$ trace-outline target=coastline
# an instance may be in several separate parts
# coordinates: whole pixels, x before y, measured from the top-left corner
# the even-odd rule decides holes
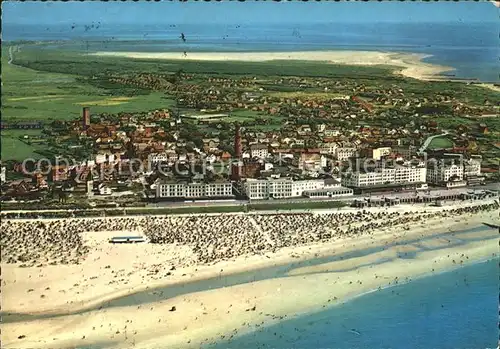
[[[324,51],[269,52],[189,52],[186,58],[182,52],[98,52],[88,55],[115,57],[121,57],[142,59],[163,60],[220,61],[239,61],[262,62],[278,60],[293,60],[327,62],[332,64],[349,65],[376,66],[384,66],[399,67],[394,72],[394,74],[426,81],[439,80],[447,80],[447,76],[440,76],[440,74],[454,70],[454,68],[424,62],[422,60],[431,56],[427,55],[414,53],[398,53],[370,51],[363,51],[328,50]]]
[[[325,244],[308,245],[285,249],[269,256],[244,257],[203,267],[192,266],[176,270],[171,282],[148,280],[146,286],[141,281],[141,275],[137,274],[128,277],[130,283],[110,293],[103,283],[110,279],[100,274],[95,285],[88,278],[91,270],[97,275],[104,264],[114,262],[113,268],[125,267],[124,274],[136,261],[132,254],[127,264],[119,260],[125,256],[117,253],[109,260],[95,261],[96,256],[105,259],[107,245],[87,258],[89,270],[81,274],[79,266],[51,266],[49,270],[36,268],[26,269],[4,264],[4,312],[63,310],[73,312],[90,303],[100,304],[130,294],[130,287],[136,292],[137,304],[102,309],[74,315],[66,315],[56,318],[3,324],[5,347],[44,347],[84,345],[100,342],[131,345],[132,338],[127,338],[133,331],[133,343],[141,348],[160,345],[171,347],[197,347],[201,344],[231,333],[245,323],[249,332],[257,325],[270,325],[278,318],[293,314],[298,315],[321,309],[328,305],[349,300],[382,287],[390,286],[396,275],[401,280],[424,276],[432,270],[445,271],[455,266],[453,259],[467,258],[465,264],[487,258],[497,251],[496,239],[470,241],[454,247],[440,237],[440,232],[453,235],[453,231],[477,227],[494,215],[484,213],[422,222],[407,231],[400,226],[380,231],[372,235],[341,239]],[[340,261],[309,266],[305,273],[188,293],[160,301],[140,303],[138,298],[147,297],[144,291],[155,292],[161,287],[214,277],[224,277],[228,274],[279,264],[361,250],[375,246],[388,247],[382,251]],[[410,241],[416,238],[431,238],[426,246],[434,249],[419,251],[413,259],[399,258],[399,254],[415,247]],[[138,255],[146,263],[162,263],[161,257],[154,255],[147,245],[135,245]],[[70,269],[86,284],[60,294],[57,289],[71,286],[74,281]],[[477,232],[465,234],[477,237],[491,236],[491,230],[481,227]],[[36,274],[45,273],[45,280],[22,282],[30,279],[26,273]],[[349,271],[328,271],[332,264],[339,270],[348,263],[353,269]],[[28,335],[25,341],[16,340],[19,334]],[[64,304],[69,298],[82,305]],[[382,258],[390,258],[386,263],[373,264]],[[313,298],[310,293],[322,285]],[[33,292],[26,293],[27,286],[35,288]],[[179,309],[174,312],[168,312],[173,305]],[[16,301],[21,292],[24,296],[22,301]],[[44,291],[47,284],[55,290]],[[46,275],[63,275],[58,279]],[[254,306],[258,308],[254,311],[245,311]],[[48,296],[40,300],[41,292]],[[124,339],[123,324],[127,328]],[[82,297],[81,292],[86,292],[88,297]],[[374,273],[384,277],[374,278]],[[391,247],[390,242],[399,242]],[[238,336],[245,331],[239,330]],[[154,257],[148,260],[147,255]]]

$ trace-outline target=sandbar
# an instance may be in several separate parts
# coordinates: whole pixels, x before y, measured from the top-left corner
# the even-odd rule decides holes
[[[356,51],[330,50],[328,51],[307,51],[285,52],[188,52],[185,56],[183,52],[100,52],[92,53],[91,55],[115,57],[123,57],[139,59],[170,60],[213,61],[241,61],[258,62],[288,60],[328,62],[332,64],[347,65],[376,66],[390,66],[395,68],[394,73],[400,75],[421,80],[442,80],[447,78],[438,74],[455,70],[454,68],[423,62],[422,60],[431,56],[427,55],[414,53],[403,53],[368,51]]]
[[[481,223],[485,221],[498,221],[497,212],[483,212],[475,214],[465,214],[459,217],[440,217],[429,220],[425,226],[416,225],[408,230],[398,226],[381,230],[369,235],[341,238],[325,243],[285,248],[271,254],[243,256],[209,265],[197,265],[195,257],[187,247],[174,244],[160,245],[145,244],[129,245],[114,245],[105,243],[108,238],[118,234],[142,234],[138,231],[82,233],[91,252],[81,264],[26,268],[2,263],[3,313],[63,314],[45,319],[2,323],[3,345],[7,348],[47,348],[97,345],[105,343],[105,347],[140,347],[197,348],[204,344],[226,339],[296,316],[339,304],[361,294],[476,261],[498,256],[497,238],[477,241],[471,238],[492,236]],[[152,301],[164,286],[185,284],[194,281],[277,265],[377,247],[383,249],[362,256],[293,269],[285,276],[214,289],[190,292],[170,298]],[[463,234],[461,244],[445,243],[441,236],[458,230],[476,228],[478,233]],[[106,308],[106,302],[135,293],[133,304]],[[429,239],[428,249],[422,249],[412,241],[424,238]],[[168,278],[164,271],[183,262]],[[100,304],[104,307],[78,313],[90,306]],[[410,258],[401,258],[405,252],[415,254]]]

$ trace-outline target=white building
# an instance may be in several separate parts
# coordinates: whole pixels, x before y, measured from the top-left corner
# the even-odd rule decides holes
[[[353,191],[352,189],[339,186],[340,187],[332,188],[324,188],[307,191],[304,192],[304,196],[311,198],[329,198],[340,197],[351,196],[353,195]]]
[[[346,147],[340,147],[335,149],[335,156],[339,161],[343,161],[347,160],[352,157],[356,155],[357,151],[356,152],[356,148]]]
[[[97,154],[95,157],[95,162],[98,164],[105,163],[107,161],[106,156],[105,154]]]
[[[205,184],[205,196],[208,197],[228,197],[233,196],[232,183],[230,182],[215,182],[213,183],[209,183]]]
[[[376,160],[380,160],[381,158],[390,154],[391,152],[391,148],[389,147],[379,147],[381,148],[376,148],[372,150],[372,158]]]
[[[267,192],[265,192],[266,196],[265,198],[272,198],[279,199],[292,197],[292,181],[288,179],[284,178],[283,179],[279,178],[281,179],[271,180],[267,181],[267,185],[265,188]]]
[[[266,163],[268,162],[264,163],[264,171],[269,171],[273,169],[274,167],[275,166],[271,163]]]
[[[336,137],[340,135],[342,133],[338,130],[334,130],[328,129],[324,131],[325,136],[330,137]]]
[[[345,174],[342,178],[342,185],[349,187],[364,187],[385,185],[413,183],[425,183],[426,181],[427,169],[423,166],[403,166],[397,165],[393,168],[377,168],[372,172],[356,171]]]
[[[155,164],[168,162],[169,158],[167,154],[165,153],[152,153],[148,155],[148,162],[151,164]]]
[[[303,196],[304,191],[314,190],[317,189],[324,188],[325,186],[325,181],[321,179],[317,180],[304,180],[292,181],[292,193],[291,197],[299,197]]]
[[[464,170],[463,177],[465,178],[476,177],[481,175],[481,165],[482,157],[480,156],[477,156],[473,157],[469,158],[471,159],[464,160]]]
[[[415,146],[410,145],[405,147],[401,146],[394,148],[392,151],[393,154],[397,154],[402,156],[402,157],[406,159],[410,159],[415,156],[416,156],[418,148]]]
[[[434,184],[441,184],[455,182],[463,182],[464,170],[463,166],[448,162],[442,161],[438,161],[430,164],[427,170],[427,182]]]
[[[305,196],[305,193],[313,192],[318,190],[325,189],[332,190],[340,188],[340,183],[337,181],[327,179],[327,180],[320,179],[314,180],[299,180],[295,181],[289,178],[281,178],[277,179],[265,179],[261,180],[253,179],[247,179],[244,184],[245,192],[250,200],[259,200],[272,198],[277,199],[289,198]]]
[[[333,142],[326,142],[328,143],[323,143],[320,148],[320,153],[325,154],[330,154],[334,155],[338,146],[337,143]]]
[[[298,159],[297,164],[297,168],[306,171],[318,171],[327,166],[327,157],[318,153],[301,153]]]
[[[112,190],[109,187],[102,183],[101,182],[98,186],[98,191],[100,195],[110,195],[112,194]]]
[[[268,181],[266,180],[247,179],[244,185],[245,192],[248,198],[252,200],[266,199],[269,198],[269,194]]]
[[[0,172],[0,182],[2,182],[2,183],[6,181],[6,167],[1,167]]]
[[[269,153],[268,152],[268,146],[263,144],[255,144],[250,146],[250,153],[252,158],[256,158],[255,157],[263,159],[267,157]]]
[[[159,183],[156,188],[156,198],[188,198],[192,199],[196,198],[217,197],[232,197],[233,195],[231,182],[198,183],[167,182],[165,183]]]

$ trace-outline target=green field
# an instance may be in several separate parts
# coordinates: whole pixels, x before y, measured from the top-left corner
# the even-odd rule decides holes
[[[430,149],[436,149],[449,148],[453,147],[453,142],[449,139],[447,137],[443,136],[444,137],[437,137],[432,140],[428,147]]]
[[[142,59],[119,57],[88,55],[77,46],[70,43],[64,44],[60,43],[58,49],[47,49],[42,45],[32,44],[23,46],[21,52],[15,54],[15,63],[23,66],[27,66],[37,70],[91,76],[102,72],[117,73],[123,75],[139,71],[146,73],[174,73],[180,70],[186,73],[203,74],[218,76],[232,76],[236,75],[254,77],[292,76],[360,78],[369,80],[382,77],[394,80],[401,80],[401,78],[388,75],[392,68],[385,66],[371,66],[373,67],[340,65],[322,62],[291,60],[277,60],[265,62],[225,61],[202,61],[171,59]],[[136,42],[128,42],[129,47],[133,52]],[[107,50],[112,50],[113,43],[109,43]],[[101,51],[97,46],[92,51]]]
[[[369,67],[338,65],[321,62],[287,61],[255,62],[132,59],[124,57],[109,57],[88,55],[82,51],[81,43],[58,43],[59,49],[48,48],[41,44],[22,44],[21,50],[15,52],[13,64],[8,64],[8,45],[2,46],[2,91],[1,102],[2,121],[13,121],[38,120],[42,121],[75,119],[79,117],[83,106],[90,106],[92,114],[128,112],[145,112],[155,109],[172,108],[175,104],[174,97],[162,92],[139,87],[134,79],[138,74],[147,73],[154,76],[171,77],[179,73],[194,74],[193,80],[186,80],[186,84],[196,84],[201,88],[210,88],[213,83],[207,82],[207,77],[257,78],[267,96],[281,97],[304,96],[321,99],[344,94],[343,90],[327,93],[312,84],[305,87],[276,85],[274,80],[279,77],[308,77],[362,84],[367,84],[367,94],[396,85],[402,88],[406,93],[415,97],[427,97],[431,94],[449,94],[480,106],[487,100],[494,105],[498,98],[498,93],[482,87],[455,82],[427,82],[404,78],[390,74],[393,68],[376,66]],[[223,122],[239,122],[249,130],[273,130],[281,127],[284,121],[281,116],[270,116],[265,113],[242,109],[233,111],[230,117],[219,120]],[[36,156],[37,147],[18,140],[19,132],[5,131],[2,135],[2,159]],[[432,117],[442,128],[451,129],[462,123],[475,123],[469,119],[454,117],[450,105],[443,105],[438,107],[423,106],[419,113]],[[441,147],[449,145],[449,140],[435,140],[430,147]],[[128,80],[127,85],[111,82],[110,77],[123,79]],[[488,119],[488,126],[493,131],[498,125]],[[92,43],[92,50],[99,51],[99,43]],[[133,47],[134,42],[124,43]],[[188,108],[187,112],[199,112]],[[336,120],[340,125],[344,120]]]
[[[29,137],[35,137],[40,136],[42,130],[2,130],[0,139],[1,141],[1,159],[5,160],[14,159],[23,159],[32,158],[37,159],[43,157],[39,154],[35,150],[44,148],[44,144],[29,145]],[[23,138],[28,135],[28,139]]]
[[[7,59],[3,54],[2,59],[2,115],[2,121],[17,120],[69,120],[79,117],[83,106],[90,106],[92,113],[140,112],[170,107],[175,103],[161,92],[140,91],[141,93],[134,94],[133,91],[125,90],[120,95],[121,91],[96,87],[84,81],[77,75],[39,71],[23,67],[7,64]]]

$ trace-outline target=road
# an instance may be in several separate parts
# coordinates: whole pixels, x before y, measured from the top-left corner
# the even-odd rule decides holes
[[[416,196],[414,191],[399,193],[389,193],[366,195],[355,195],[347,197],[337,198],[314,199],[302,198],[266,200],[252,201],[251,204],[287,204],[322,201],[352,201],[356,199],[371,198],[380,198],[387,197],[398,198],[412,196]],[[242,206],[251,203],[247,200],[235,200],[231,201],[215,201],[193,202],[165,202],[150,204],[145,207],[129,207],[111,208],[130,211],[145,209],[152,209],[190,207],[230,206]],[[500,191],[500,183],[491,183],[484,186],[478,186],[453,189],[435,189],[430,191],[430,195],[437,195],[441,193],[448,193],[452,192],[461,193],[465,193],[472,190],[487,190]],[[52,210],[1,210],[4,213],[41,212],[70,212],[74,209],[54,209]],[[91,208],[86,211],[103,211],[103,208]]]

